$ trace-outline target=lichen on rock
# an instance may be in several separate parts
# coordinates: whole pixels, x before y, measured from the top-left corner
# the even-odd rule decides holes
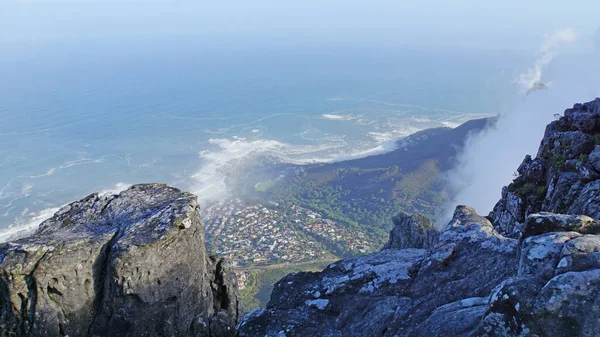
[[[64,207],[42,224],[32,236],[3,244],[0,248],[1,263],[0,290],[0,335],[7,336],[172,336],[235,336],[235,326],[243,311],[233,274],[222,259],[207,256],[205,249],[204,229],[199,217],[196,196],[158,183],[133,186],[117,195],[105,196],[94,194]]]

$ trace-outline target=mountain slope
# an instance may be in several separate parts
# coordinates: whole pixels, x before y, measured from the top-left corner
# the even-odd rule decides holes
[[[441,203],[446,200],[445,189],[439,173],[451,168],[455,162],[456,157],[468,136],[485,128],[494,119],[480,119],[467,122],[456,128],[437,128],[421,131],[398,141],[398,148],[390,152],[358,159],[325,164],[311,165],[299,168],[284,178],[277,179],[261,177],[261,179],[271,179],[268,188],[264,188],[254,180],[243,181],[239,191],[251,191],[245,194],[246,197],[262,199],[285,200],[311,208],[324,214],[331,218],[373,233],[383,244],[389,229],[389,219],[400,211],[411,213],[421,213],[430,217],[435,217]],[[249,184],[261,187],[259,191],[249,188]]]

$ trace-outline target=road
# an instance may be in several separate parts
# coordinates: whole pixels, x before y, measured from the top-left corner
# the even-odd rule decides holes
[[[273,264],[264,266],[256,266],[248,268],[235,268],[241,270],[266,270],[271,269],[286,268],[297,267],[310,264],[315,264],[319,263],[325,265],[327,265],[340,260],[339,258],[329,258],[325,259],[319,259],[311,261],[304,262],[286,263]]]

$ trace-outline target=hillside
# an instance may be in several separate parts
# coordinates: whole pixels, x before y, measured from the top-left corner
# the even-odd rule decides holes
[[[274,284],[277,279],[290,272],[313,271],[330,263],[331,258],[348,258],[379,250],[384,245],[391,227],[391,218],[400,212],[421,213],[432,219],[436,217],[447,197],[441,173],[453,167],[456,157],[468,136],[485,128],[493,119],[470,120],[457,128],[436,128],[421,131],[398,141],[398,148],[388,153],[334,163],[302,166],[291,166],[268,162],[254,165],[246,165],[243,169],[244,175],[232,175],[232,182],[239,198],[246,200],[252,206],[231,208],[237,201],[229,201],[213,214],[240,212],[240,216],[204,217],[209,247],[218,254],[226,254],[241,267],[240,273],[248,274],[247,282],[240,282],[242,296],[247,304],[245,308],[265,307]],[[287,229],[286,240],[298,237],[298,244],[305,256],[283,261],[281,255],[289,255],[290,249],[280,249],[281,244],[278,238],[281,234],[274,225],[269,229],[255,225],[247,235],[240,230],[240,223],[248,222],[244,214],[260,215],[265,223],[270,223],[274,220]],[[316,233],[311,229],[313,224],[322,224],[327,221],[334,221],[336,233]],[[289,211],[299,206],[316,212],[311,218]],[[245,240],[253,241],[245,247],[235,248]],[[259,256],[252,261],[244,258],[252,255]],[[264,264],[282,267],[265,269]],[[204,208],[204,213],[218,207]],[[257,242],[256,235],[260,236],[262,242]]]
[[[278,167],[267,172],[250,168],[248,173],[241,179],[233,180],[233,184],[242,197],[259,200],[282,200],[310,208],[321,213],[330,218],[341,221],[352,228],[362,229],[372,234],[375,239],[383,243],[389,229],[389,219],[400,211],[411,213],[420,213],[432,218],[436,216],[440,210],[440,205],[448,198],[440,174],[452,167],[460,150],[468,136],[483,129],[492,119],[480,119],[467,122],[456,128],[434,128],[418,132],[397,142],[398,148],[390,152],[357,159],[331,163],[294,167]],[[283,171],[285,177],[281,177]]]

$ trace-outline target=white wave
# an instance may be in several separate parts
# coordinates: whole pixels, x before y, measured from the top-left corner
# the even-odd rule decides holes
[[[10,210],[16,208],[13,206],[16,201],[26,198],[30,196],[33,185],[29,184],[23,185],[18,193],[14,193],[10,195],[3,195],[1,199],[7,200],[0,204],[0,209],[5,210],[5,212],[3,216],[7,216]]]
[[[434,122],[430,119],[425,117],[411,117],[411,120],[415,122],[424,123],[429,123]]]
[[[5,195],[5,191],[9,188],[11,184],[13,179],[9,179],[8,183],[0,189],[0,199],[4,198]]]
[[[289,139],[298,137],[305,144],[291,144],[280,140],[258,139],[254,137],[245,138],[237,136],[210,139],[209,143],[216,147],[210,151],[205,150],[198,153],[204,163],[192,177],[192,190],[200,199],[221,200],[230,196],[227,186],[226,177],[232,172],[243,172],[243,165],[248,161],[259,156],[276,158],[282,162],[293,164],[327,163],[360,158],[392,151],[397,148],[397,140],[429,127],[456,126],[459,121],[471,119],[475,115],[445,110],[445,114],[436,118],[427,115],[419,116],[405,116],[404,112],[390,111],[379,112],[378,118],[361,127],[360,135],[333,134],[325,133],[314,127],[299,133],[291,134]],[[351,110],[338,110],[321,115],[319,119],[338,120],[360,120],[364,114],[356,113],[347,113]],[[243,125],[248,126],[257,121],[284,115],[274,114]],[[248,131],[261,129],[259,127],[247,127]],[[352,112],[366,111],[363,109]]]
[[[226,133],[231,129],[229,128],[221,128],[218,130],[213,130],[205,129],[204,132],[208,134],[222,134]]]
[[[43,177],[52,175],[56,172],[57,168],[51,168],[46,172],[42,174],[37,175],[25,176],[18,176],[21,178],[29,178],[34,179]]]
[[[31,184],[24,184],[21,189],[21,194],[27,196],[31,193],[29,193],[33,187],[33,185]]]
[[[221,200],[225,198],[229,195],[226,182],[226,171],[233,169],[237,165],[243,164],[244,161],[255,157],[264,156],[276,157],[285,162],[296,164],[302,164],[311,163],[317,161],[314,157],[315,154],[325,152],[338,147],[337,145],[325,144],[317,146],[303,145],[294,146],[289,144],[273,140],[254,140],[250,141],[237,139],[238,140],[222,139],[212,139],[208,142],[219,147],[217,151],[202,151],[199,156],[207,162],[191,177],[194,181],[193,191],[201,199]]]
[[[202,151],[199,156],[208,162],[196,173],[191,177],[194,181],[193,191],[201,199],[220,199],[225,198],[228,194],[224,171],[241,160],[250,156],[257,155],[261,155],[278,152],[284,150],[285,144],[275,141],[260,140],[254,141],[249,141],[222,139],[210,139],[208,142],[219,147],[219,151]]]
[[[13,224],[9,225],[7,229],[0,230],[0,242],[5,242],[9,240],[20,238],[31,234],[35,231],[42,222],[52,217],[61,207],[57,207],[55,208],[51,208],[45,209],[36,213],[30,213],[23,216],[16,220]]]
[[[379,142],[383,142],[387,141],[392,138],[393,138],[393,133],[391,132],[369,132],[369,135],[375,140]]]
[[[165,116],[171,119],[185,120],[204,121],[216,120],[220,121],[229,120],[232,118],[230,117],[194,117],[176,116]],[[158,115],[153,115],[156,116]]]
[[[327,163],[364,157],[396,150],[396,141],[387,141],[372,147],[366,147],[350,152],[346,152],[347,144],[341,141],[332,143],[322,142],[319,146],[307,145],[295,145],[273,140],[247,140],[239,139],[210,139],[210,143],[218,147],[217,151],[202,151],[198,155],[207,162],[192,176],[193,182],[192,191],[202,200],[223,200],[229,196],[226,180],[227,173],[241,165],[247,160],[261,156],[266,156],[278,158],[282,162],[293,164]]]
[[[8,217],[11,211],[15,209],[17,207],[10,205],[1,207],[5,211],[0,214],[1,217]]]
[[[16,177],[18,178],[26,178],[35,179],[53,175],[59,170],[69,168],[78,165],[97,163],[100,163],[104,161],[104,157],[93,159],[85,157],[86,158],[81,158],[74,160],[65,162],[61,165],[50,169],[44,173],[37,175],[21,176]]]
[[[123,183],[121,182],[117,182],[112,188],[106,189],[100,192],[99,193],[100,196],[107,196],[114,195],[118,194],[132,186],[132,184]]]
[[[441,123],[443,126],[451,128],[455,128],[461,125],[461,123],[452,122],[446,121],[441,122]],[[490,116],[485,116],[488,117]]]
[[[328,114],[327,114],[323,114],[322,117],[326,119],[332,120],[336,120],[345,121],[355,120],[358,118],[357,116],[349,115]]]
[[[362,158],[366,157],[385,153],[390,152],[397,149],[399,147],[394,139],[393,141],[389,141],[368,149],[361,151],[350,153],[346,155],[337,155],[329,158],[329,160],[321,161],[322,162],[335,162]]]
[[[388,142],[392,140],[396,140],[400,138],[403,138],[424,129],[408,125],[393,131],[379,132],[368,132],[369,136],[374,139],[378,143],[383,143]]]
[[[383,101],[363,99],[356,101],[363,102],[367,102],[384,105],[389,106],[397,106],[405,108],[415,109],[427,111],[433,111],[454,114],[467,115],[471,115],[471,112],[460,111],[442,108],[432,107],[414,104],[398,103]]]
[[[0,136],[11,136],[22,135],[40,133],[50,131],[57,129],[58,128],[44,128],[42,129],[37,129],[33,130],[21,131],[8,132],[0,133]]]

